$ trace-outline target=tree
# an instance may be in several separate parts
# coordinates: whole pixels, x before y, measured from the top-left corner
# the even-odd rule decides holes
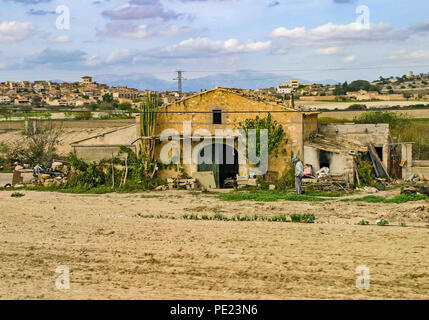
[[[53,159],[57,157],[56,153],[57,147],[60,141],[62,130],[54,128],[37,128],[34,132],[26,133],[22,139],[9,143],[3,143],[0,147],[0,153],[4,154],[8,162],[17,162],[22,164],[27,163],[31,165],[41,164],[47,167],[51,165]]]
[[[113,103],[114,99],[112,94],[108,93],[104,94],[102,97],[102,101],[105,102],[109,103]]]

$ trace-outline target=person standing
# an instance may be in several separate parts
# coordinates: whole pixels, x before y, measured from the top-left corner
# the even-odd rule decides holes
[[[292,163],[294,164],[295,168],[295,183],[296,193],[299,195],[303,194],[302,181],[302,179],[304,175],[304,168],[303,163],[296,158],[294,158],[296,157],[292,158]]]

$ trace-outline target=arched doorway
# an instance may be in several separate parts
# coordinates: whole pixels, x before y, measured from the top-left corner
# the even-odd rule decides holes
[[[227,183],[231,180],[236,180],[236,177],[239,172],[238,153],[232,146],[225,144],[210,144],[201,149],[198,155],[198,172],[213,172],[216,183],[217,188],[226,188],[233,186]],[[205,163],[205,154],[212,154],[211,160],[209,163]]]

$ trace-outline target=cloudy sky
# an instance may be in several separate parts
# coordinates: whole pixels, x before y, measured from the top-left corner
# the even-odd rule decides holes
[[[148,74],[163,79],[172,79],[175,70],[181,69],[187,71],[186,76],[192,78],[240,70],[292,75],[302,79],[314,81],[329,79],[341,81],[360,78],[374,79],[380,75],[401,75],[411,70],[415,72],[429,72],[429,0],[184,0],[0,0],[0,81],[11,80],[61,79],[67,81],[77,80],[83,75],[113,75]],[[70,14],[69,29],[67,25],[67,10]],[[365,4],[369,10],[357,8]]]

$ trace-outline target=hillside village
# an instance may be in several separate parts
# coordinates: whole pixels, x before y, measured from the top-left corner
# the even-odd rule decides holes
[[[34,81],[35,82],[24,81],[14,82],[8,81],[0,83],[0,105],[31,106],[40,107],[44,106],[65,107],[79,107],[103,101],[115,100],[120,103],[126,102],[133,103],[137,102],[142,97],[151,92],[151,90],[139,90],[123,86],[111,87],[105,84],[100,84],[93,81],[92,77],[84,76],[80,82],[66,83],[68,82]],[[163,103],[169,103],[174,101],[181,96],[176,92],[167,91],[162,93]]]
[[[429,99],[429,74],[414,75],[411,71],[408,75],[404,75],[400,77],[379,78],[378,80],[370,82],[362,80],[357,80],[350,83],[345,83],[334,85],[326,85],[314,83],[302,83],[298,80],[281,83],[274,87],[257,89],[236,89],[250,96],[292,106],[290,100],[292,94],[296,100],[307,101],[391,101],[424,100]],[[0,105],[44,107],[82,107],[103,102],[117,102],[116,106],[122,103],[129,103],[135,108],[144,96],[153,91],[148,89],[142,90],[122,86],[112,87],[94,82],[91,76],[83,76],[81,81],[72,83],[47,81],[24,81],[14,82],[8,81],[0,83]],[[162,104],[169,104],[194,94],[194,92],[165,91],[160,93]]]

